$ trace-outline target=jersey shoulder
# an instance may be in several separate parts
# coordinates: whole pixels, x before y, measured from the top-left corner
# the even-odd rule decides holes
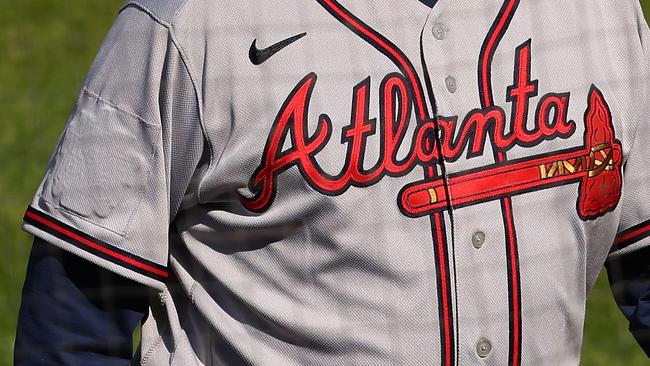
[[[171,23],[173,18],[188,0],[127,0],[122,9],[129,7],[136,7],[146,12],[160,23],[167,24]]]

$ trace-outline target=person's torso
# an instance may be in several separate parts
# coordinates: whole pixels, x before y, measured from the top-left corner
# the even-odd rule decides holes
[[[622,165],[630,146],[635,99],[642,87],[635,83],[635,69],[641,64],[641,52],[629,36],[635,21],[631,2],[579,1],[439,1],[432,10],[417,1],[188,1],[174,17],[174,32],[197,79],[210,164],[193,186],[197,199],[187,198],[174,224],[180,236],[172,246],[170,267],[177,285],[153,312],[158,333],[166,346],[148,355],[152,366],[174,354],[175,363],[282,365],[342,364],[543,365],[578,364],[581,343],[585,300],[611,247],[617,229]]]

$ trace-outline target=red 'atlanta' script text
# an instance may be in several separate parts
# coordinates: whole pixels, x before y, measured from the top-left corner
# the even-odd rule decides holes
[[[275,193],[276,176],[294,165],[298,167],[309,184],[318,191],[330,195],[339,195],[352,186],[370,186],[385,176],[403,176],[419,165],[424,166],[439,162],[441,158],[450,161],[457,160],[465,150],[468,158],[482,155],[487,138],[496,151],[507,151],[515,145],[524,146],[534,146],[545,140],[573,135],[576,123],[566,118],[570,97],[569,93],[548,93],[538,100],[534,115],[534,129],[527,129],[530,101],[538,92],[538,80],[530,80],[530,43],[524,43],[516,52],[513,84],[506,89],[506,102],[511,103],[511,115],[508,129],[505,111],[499,106],[471,110],[460,123],[458,117],[440,117],[436,120],[420,121],[409,141],[410,149],[404,159],[398,160],[396,156],[405,139],[413,104],[412,93],[407,82],[402,74],[392,73],[384,77],[379,88],[380,107],[378,120],[369,116],[370,92],[370,77],[354,86],[350,124],[342,130],[342,142],[347,144],[347,155],[341,172],[334,176],[327,173],[316,162],[315,156],[329,142],[332,135],[332,122],[327,114],[320,115],[317,130],[310,135],[308,131],[308,108],[317,77],[315,73],[310,73],[297,84],[280,109],[265,147],[261,163],[251,179],[250,187],[255,194],[253,198],[243,198],[242,202],[247,209],[257,212],[266,210],[273,200]],[[380,159],[371,169],[363,169],[364,154],[368,137],[377,133],[379,123]],[[291,139],[290,148],[282,150],[287,138]],[[435,138],[437,121],[440,131],[440,140]]]

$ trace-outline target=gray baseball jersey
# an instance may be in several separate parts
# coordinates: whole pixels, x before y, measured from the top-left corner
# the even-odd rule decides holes
[[[625,255],[650,244],[650,175],[645,154],[650,154],[648,114],[648,30],[637,1],[441,0],[431,9],[417,1],[357,0],[180,0],[160,1],[136,0],[125,5],[94,62],[34,200],[25,214],[24,229],[99,265],[157,289],[159,295],[143,328],[140,365],[211,365],[384,365],[576,365],[579,361],[586,298],[607,256]]]

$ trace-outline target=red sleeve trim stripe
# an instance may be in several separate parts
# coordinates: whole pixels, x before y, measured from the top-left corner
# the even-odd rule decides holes
[[[159,281],[164,281],[168,276],[167,268],[137,256],[115,247],[80,231],[32,207],[28,207],[24,217],[24,221],[52,235],[96,256]]]
[[[646,237],[650,236],[650,219],[623,231],[618,234],[614,242],[612,250],[618,250],[628,246]]]

